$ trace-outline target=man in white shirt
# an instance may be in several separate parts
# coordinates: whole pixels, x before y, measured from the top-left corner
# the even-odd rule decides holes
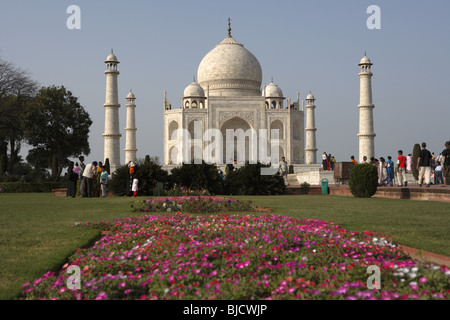
[[[91,198],[93,189],[92,187],[94,174],[97,168],[96,168],[98,164],[95,160],[93,163],[86,165],[86,167],[83,173],[83,178],[82,182],[83,186],[84,194],[82,194],[82,197],[87,197]]]

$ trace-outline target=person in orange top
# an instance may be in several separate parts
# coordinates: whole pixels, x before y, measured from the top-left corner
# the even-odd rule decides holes
[[[351,156],[351,163],[354,165],[358,165],[358,162],[356,161],[354,156]]]

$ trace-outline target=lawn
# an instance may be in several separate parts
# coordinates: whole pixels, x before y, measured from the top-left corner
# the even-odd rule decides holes
[[[87,246],[99,237],[99,231],[83,228],[73,228],[76,222],[89,222],[110,221],[116,218],[134,216],[129,206],[135,201],[124,197],[85,199],[56,198],[48,194],[1,194],[0,202],[0,299],[10,299],[18,296],[21,291],[21,284],[37,278],[49,270],[56,271],[66,262],[66,258],[75,252],[77,248]],[[307,218],[331,220],[346,228],[356,231],[370,231],[374,230],[392,235],[403,245],[450,256],[449,236],[450,232],[450,205],[446,203],[385,199],[356,199],[348,197],[326,196],[280,196],[278,197],[235,197],[239,199],[252,200],[257,206],[273,208],[272,213],[299,218]]]

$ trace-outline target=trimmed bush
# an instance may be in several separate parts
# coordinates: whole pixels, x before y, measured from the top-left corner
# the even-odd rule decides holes
[[[180,167],[172,169],[171,174],[173,183],[191,190],[207,190],[211,194],[217,195],[223,193],[223,179],[219,176],[218,170],[216,166],[212,164],[210,165],[203,161],[202,164],[184,164]]]
[[[63,182],[60,183],[56,182],[32,183],[10,182],[2,182],[0,184],[2,187],[2,192],[5,193],[47,193],[52,192],[53,189],[58,189],[67,188],[67,183]]]
[[[359,164],[361,165],[356,165],[352,168],[350,176],[349,185],[351,191],[354,196],[358,198],[371,198],[376,194],[378,186],[378,175],[377,168],[370,164]]]
[[[270,165],[263,165],[260,163],[254,164],[250,164],[247,162],[245,166],[229,173],[225,182],[225,188],[226,194],[233,195],[280,195],[285,193],[286,187],[284,180],[280,175],[275,175],[269,176],[261,175],[261,169],[270,167]]]
[[[310,184],[306,182],[305,182],[301,184],[301,188],[300,189],[302,194],[308,194],[310,190]]]
[[[161,165],[154,161],[146,162],[143,160],[139,160],[136,162],[135,175],[139,181],[138,188],[138,195],[153,196],[155,190],[157,181],[158,182],[168,183],[168,173],[162,169]],[[129,169],[127,164],[116,169],[108,183],[108,188],[116,195],[120,196],[127,195],[131,190],[129,186],[130,182]]]

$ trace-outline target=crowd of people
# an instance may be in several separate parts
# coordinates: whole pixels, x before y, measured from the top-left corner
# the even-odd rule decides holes
[[[83,156],[79,156],[79,163],[70,161],[67,174],[68,178],[68,182],[67,197],[71,197],[76,198],[78,186],[78,181],[80,181],[80,196],[84,198],[90,198],[96,196],[107,197],[107,189],[109,174],[102,162],[93,161],[92,163],[86,164]]]
[[[429,188],[432,184],[446,186],[447,178],[450,174],[450,141],[445,142],[445,150],[438,156],[428,150],[426,142],[422,143],[421,150],[417,162],[416,169],[418,172],[418,185],[421,187],[425,185]],[[412,153],[405,156],[403,151],[399,149],[396,164],[391,156],[387,157],[387,161],[383,156],[379,160],[371,157],[370,162],[365,155],[361,164],[369,163],[378,168],[379,186],[393,186],[396,184],[400,187],[407,187],[408,183],[406,174],[413,171]],[[353,155],[350,160],[354,164],[358,164]]]

